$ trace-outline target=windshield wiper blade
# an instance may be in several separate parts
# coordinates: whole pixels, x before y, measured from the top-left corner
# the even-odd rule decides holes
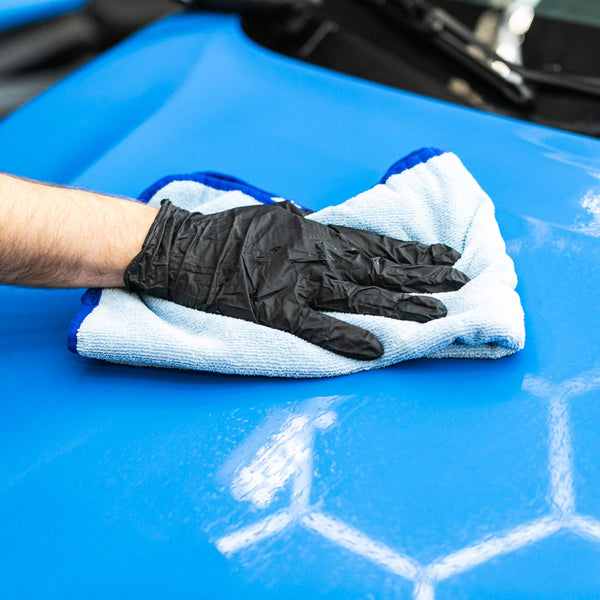
[[[371,7],[379,11],[395,23],[409,28],[424,37],[429,39],[431,43],[459,62],[473,73],[479,76],[497,89],[506,97],[517,105],[526,106],[535,101],[535,92],[528,84],[529,82],[588,95],[600,97],[600,80],[595,78],[564,74],[551,73],[536,69],[529,69],[509,61],[498,55],[494,49],[477,38],[474,33],[459,20],[427,0],[362,0]]]
[[[499,91],[513,103],[522,106],[531,104],[535,98],[535,93],[516,66],[501,57],[490,47],[476,38],[472,31],[446,11],[424,0],[362,0],[395,23],[408,27],[420,35],[429,39],[434,45]]]

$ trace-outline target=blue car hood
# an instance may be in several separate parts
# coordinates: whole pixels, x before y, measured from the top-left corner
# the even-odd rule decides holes
[[[246,39],[237,18],[186,14],[159,22],[94,61],[0,123],[0,171],[134,197],[162,175],[206,170],[230,173],[316,209],[342,201],[373,185],[396,159],[423,145],[455,151],[494,201],[508,251],[515,262],[526,318],[526,349],[501,361],[421,360],[378,371],[324,380],[291,381],[133,368],[84,360],[66,352],[65,331],[71,316],[78,310],[80,292],[2,289],[0,507],[5,555],[0,564],[0,591],[5,598],[141,597],[280,598],[533,598],[596,597],[600,592],[600,376],[598,308],[600,301],[600,147],[599,141],[453,106],[348,77],[273,54]],[[310,510],[297,512],[299,496]]]

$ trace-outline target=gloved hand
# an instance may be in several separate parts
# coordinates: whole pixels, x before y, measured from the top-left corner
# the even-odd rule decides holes
[[[406,294],[454,291],[469,281],[467,276],[452,267],[461,255],[443,244],[426,245],[403,241],[351,228],[321,224],[305,218],[302,211],[289,202],[238,208],[208,215],[187,212],[164,199],[160,210],[148,233],[141,251],[127,267],[123,280],[129,290],[170,300],[188,307],[247,320],[291,333],[335,353],[360,360],[374,360],[383,354],[382,345],[372,333],[318,311],[335,311],[385,316],[398,319],[424,322],[446,316],[445,305],[431,297]]]

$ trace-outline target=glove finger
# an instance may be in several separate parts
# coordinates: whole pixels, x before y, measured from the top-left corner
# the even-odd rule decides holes
[[[440,243],[429,245],[413,241],[403,241],[383,235],[343,226],[329,225],[328,227],[336,232],[350,244],[371,258],[382,257],[403,265],[454,265],[460,257],[459,253],[451,247]]]
[[[447,312],[446,308],[442,302],[432,297],[422,296],[415,296],[394,292],[374,286],[362,286],[347,281],[327,280],[323,284],[313,303],[314,308],[323,310],[383,316],[403,320],[415,321],[422,323],[446,316]]]
[[[470,281],[469,277],[462,272],[452,267],[441,265],[417,266],[402,266],[386,261],[374,261],[374,269],[368,277],[369,281],[362,281],[358,283],[375,285],[379,287],[398,292],[413,293],[432,293],[456,291]]]
[[[344,322],[329,315],[323,314],[306,306],[302,306],[299,310],[295,325],[290,332],[307,341],[342,356],[359,360],[373,360],[381,357],[383,353],[383,348],[380,342],[373,334],[366,330]]]

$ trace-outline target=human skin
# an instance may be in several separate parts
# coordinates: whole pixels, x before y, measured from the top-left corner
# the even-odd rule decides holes
[[[79,189],[49,185],[0,173],[0,284],[50,288],[124,287],[123,276],[126,267],[139,251],[158,210],[136,201],[99,194]]]

